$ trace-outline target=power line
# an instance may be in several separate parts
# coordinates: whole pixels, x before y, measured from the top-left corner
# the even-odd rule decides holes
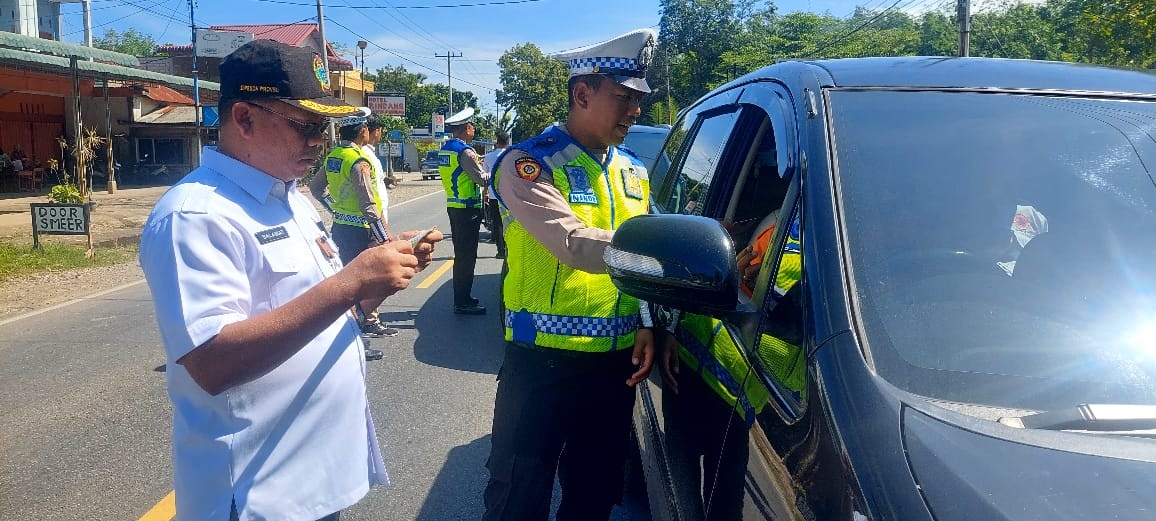
[[[121,7],[125,2],[137,8],[137,10],[126,15],[101,23],[90,26],[94,28],[105,26],[130,17],[138,15],[143,12],[153,12],[148,8],[144,8],[127,1],[122,1],[119,5],[109,7]],[[63,34],[66,36],[71,36],[85,31],[82,27],[81,29]],[[159,6],[167,0],[159,0],[149,8]],[[75,15],[82,13],[71,13]]]
[[[867,20],[855,28],[830,40],[821,47],[810,53],[810,56],[817,57],[821,57],[821,52],[829,48],[838,43],[842,42],[852,35],[862,30],[868,26],[879,20],[882,16],[895,9],[903,0],[896,0],[891,6],[877,13],[871,18]],[[911,5],[916,0],[909,0],[907,5]]]
[[[176,15],[177,8],[181,7],[182,0],[176,0],[173,8],[170,13],[170,19],[169,19],[157,40],[162,40],[167,32],[172,22]]]
[[[388,7],[369,5],[330,6],[331,8],[368,9],[427,9],[450,8],[481,7],[533,3],[540,2],[544,0],[500,0],[496,1],[461,4],[435,5],[396,6]],[[257,0],[261,2],[301,6],[313,6],[316,4],[286,0]]]
[[[402,60],[440,75],[441,71],[428,66],[405,57],[372,41],[353,30],[327,16],[326,20],[344,29],[353,35],[363,40],[365,40],[379,49],[393,55]],[[483,89],[492,90],[496,89],[492,87],[488,87],[467,81],[459,78],[461,82]]]

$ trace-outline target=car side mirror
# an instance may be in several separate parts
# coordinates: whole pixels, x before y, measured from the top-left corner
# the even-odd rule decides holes
[[[671,215],[640,215],[623,222],[616,231],[604,257],[612,282],[624,293],[648,302],[709,316],[724,316],[736,310],[739,280],[735,249],[729,233],[715,220],[699,216]]]

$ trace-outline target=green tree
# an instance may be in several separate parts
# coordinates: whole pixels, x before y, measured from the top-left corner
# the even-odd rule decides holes
[[[498,106],[507,107],[514,115],[506,126],[515,142],[523,140],[538,134],[547,126],[564,118],[568,109],[566,88],[568,76],[567,69],[560,61],[546,57],[537,46],[531,43],[515,45],[499,58],[501,90],[496,93]]]
[[[924,13],[920,21],[920,38],[917,53],[923,56],[958,56],[958,30],[953,19],[949,19],[945,14],[934,12]]]
[[[153,37],[139,32],[135,29],[130,28],[121,33],[111,29],[107,29],[103,36],[94,38],[93,43],[94,47],[140,57],[155,56],[157,44]]]
[[[381,92],[397,93],[406,95],[406,121],[410,127],[429,127],[434,113],[448,114],[461,110],[467,106],[478,108],[477,96],[470,91],[454,90],[454,111],[448,107],[449,87],[442,84],[423,84],[427,78],[424,74],[407,71],[404,66],[387,66],[367,75],[367,79],[373,81],[375,90]]]
[[[1150,68],[1156,65],[1156,3],[1151,0],[1115,0],[1110,2],[1087,0],[1071,0],[1076,16],[1077,34],[1085,49],[1084,59],[1089,62],[1132,67]]]
[[[686,105],[707,92],[730,71],[718,68],[722,54],[735,47],[735,40],[741,29],[735,5],[731,0],[660,0],[660,36],[664,49],[670,56],[671,82],[678,85],[676,102]]]

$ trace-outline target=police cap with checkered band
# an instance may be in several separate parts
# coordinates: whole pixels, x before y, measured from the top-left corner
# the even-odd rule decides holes
[[[652,92],[645,79],[645,73],[653,59],[657,33],[648,27],[629,32],[605,42],[558,54],[552,55],[553,58],[567,62],[569,67],[570,77],[591,74],[599,74],[607,76],[626,87],[645,93]]]

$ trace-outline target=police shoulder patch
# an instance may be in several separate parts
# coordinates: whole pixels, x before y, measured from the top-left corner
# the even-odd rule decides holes
[[[536,159],[529,157],[525,157],[515,160],[515,169],[520,177],[528,181],[536,181],[541,173],[541,166]]]

